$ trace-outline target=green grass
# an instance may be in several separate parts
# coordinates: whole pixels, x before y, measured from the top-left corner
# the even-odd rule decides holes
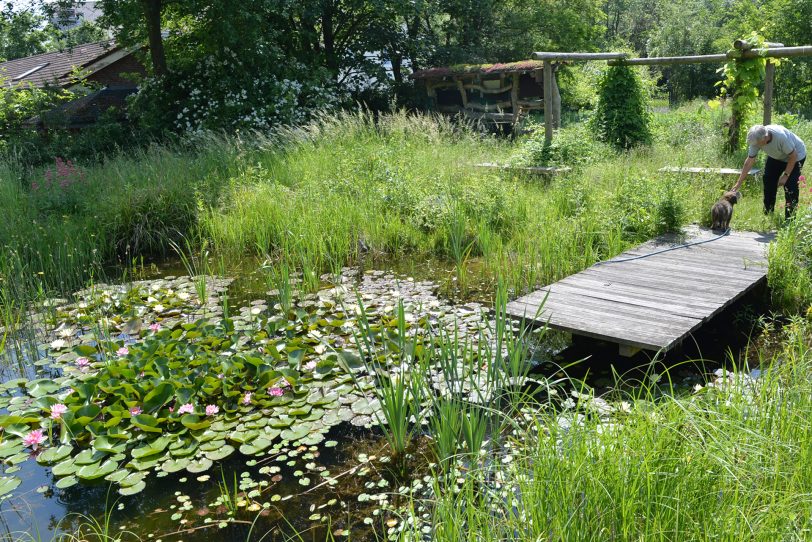
[[[654,146],[617,155],[591,139],[582,125],[562,129],[548,160],[574,165],[572,173],[546,181],[471,168],[478,161],[534,161],[540,152],[533,135],[510,142],[482,135],[439,118],[398,113],[374,119],[363,112],[326,116],[308,126],[267,135],[211,136],[178,147],[152,147],[85,168],[83,179],[67,188],[31,189],[44,172],[0,164],[0,345],[8,349],[37,339],[28,336],[25,307],[54,293],[67,294],[140,256],[162,258],[176,250],[184,255],[190,272],[207,269],[203,256],[209,249],[223,261],[265,257],[268,285],[281,290],[282,305],[290,304],[291,276],[302,271],[305,290],[317,287],[319,274],[368,258],[391,262],[433,256],[454,265],[458,281],[464,283],[470,269],[501,281],[493,293],[497,309],[511,295],[557,280],[663,232],[694,222],[708,225],[710,206],[734,179],[659,174],[661,166],[739,166],[743,157],[721,155],[723,115],[697,103],[654,116]],[[490,383],[510,391],[497,411],[452,397],[430,403],[435,415],[427,425],[441,469],[467,468],[458,492],[446,487],[460,477],[437,474],[430,518],[434,540],[812,540],[812,353],[812,322],[797,317],[786,326],[779,351],[762,357],[763,377],[754,385],[707,388],[695,393],[666,386],[631,386],[634,396],[618,396],[611,424],[581,400],[570,407],[535,403],[509,383],[527,371],[527,353],[497,312],[494,349],[486,354]],[[770,255],[770,279],[775,307],[800,312],[812,302],[807,211],[791,224],[762,214],[760,179],[749,179],[733,220],[734,229],[782,229]],[[416,429],[408,424],[421,382],[391,377],[381,389],[392,449],[405,453]],[[447,356],[449,370],[458,361],[450,353],[469,348],[446,335],[428,355]],[[805,140],[812,141],[812,123],[790,119]],[[486,429],[503,436],[499,442],[485,442]]]

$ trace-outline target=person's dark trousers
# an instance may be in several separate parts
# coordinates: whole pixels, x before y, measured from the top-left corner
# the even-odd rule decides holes
[[[764,212],[769,213],[773,212],[775,204],[778,185],[778,181],[782,172],[786,169],[787,162],[780,161],[767,156],[763,178],[764,192]],[[784,186],[785,198],[786,203],[785,212],[785,217],[789,218],[794,212],[799,200],[799,178],[805,158],[797,162]]]

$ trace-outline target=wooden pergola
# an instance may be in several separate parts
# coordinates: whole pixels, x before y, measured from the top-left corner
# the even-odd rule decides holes
[[[535,52],[531,55],[534,60],[544,61],[544,80],[553,84],[544,86],[544,104],[552,103],[552,96],[547,93],[555,85],[555,74],[552,68],[552,62],[565,62],[599,60],[607,60],[609,65],[671,65],[705,63],[723,63],[733,60],[743,60],[761,58],[766,58],[765,86],[763,95],[764,103],[764,124],[769,124],[771,120],[775,64],[769,61],[770,58],[784,58],[812,56],[812,46],[787,47],[779,43],[767,43],[765,48],[755,48],[745,40],[735,40],[734,49],[726,53],[718,54],[669,57],[629,58],[628,54],[619,52],[595,53],[551,52]],[[551,142],[556,123],[552,109],[544,106],[545,128],[545,139],[547,143]]]

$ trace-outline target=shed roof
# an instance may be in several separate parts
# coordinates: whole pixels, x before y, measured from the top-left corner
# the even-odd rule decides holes
[[[113,42],[108,40],[81,45],[66,50],[40,54],[0,63],[0,76],[7,79],[6,84],[13,85],[28,83],[37,87],[43,87],[50,84],[62,86],[69,82],[69,76],[75,68],[85,68],[122,49]]]
[[[539,70],[543,69],[544,62],[535,60],[525,60],[520,62],[488,64],[462,64],[445,67],[438,67],[415,71],[411,76],[414,79],[427,79],[466,75],[486,75],[508,73],[519,73]]]

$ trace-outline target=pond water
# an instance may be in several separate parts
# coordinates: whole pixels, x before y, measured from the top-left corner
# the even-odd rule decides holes
[[[384,417],[377,385],[411,378],[423,351],[438,344],[454,352],[444,364],[425,366],[429,388],[438,395],[461,394],[474,403],[491,401],[498,392],[495,375],[500,346],[495,347],[494,284],[474,261],[469,284],[459,287],[452,268],[432,260],[385,266],[387,270],[343,269],[340,275],[320,277],[317,293],[300,292],[300,276],[273,281],[253,264],[235,280],[183,276],[183,268],[171,263],[154,269],[151,277],[121,285],[98,285],[69,300],[52,300],[31,313],[30,324],[42,333],[35,348],[7,348],[0,374],[3,383],[0,452],[4,470],[0,479],[0,528],[9,540],[23,540],[25,532],[48,540],[57,532],[73,532],[90,517],[110,516],[112,529],[146,540],[260,540],[282,540],[295,531],[305,539],[324,540],[328,532],[337,537],[372,538],[372,530],[385,537],[403,527],[406,502],[425,491],[434,460],[423,437],[395,462],[378,421]],[[617,391],[616,374],[622,374],[627,387],[672,367],[671,376],[689,388],[725,361],[737,359],[759,305],[751,299],[732,309],[736,322],[720,320],[697,335],[695,345],[670,355],[654,367],[643,353],[632,359],[619,358],[610,346],[581,343],[567,348],[568,337],[554,333],[525,336],[534,382],[569,377],[602,391]],[[31,445],[35,427],[42,427],[41,442]],[[684,363],[702,356],[704,363]]]

